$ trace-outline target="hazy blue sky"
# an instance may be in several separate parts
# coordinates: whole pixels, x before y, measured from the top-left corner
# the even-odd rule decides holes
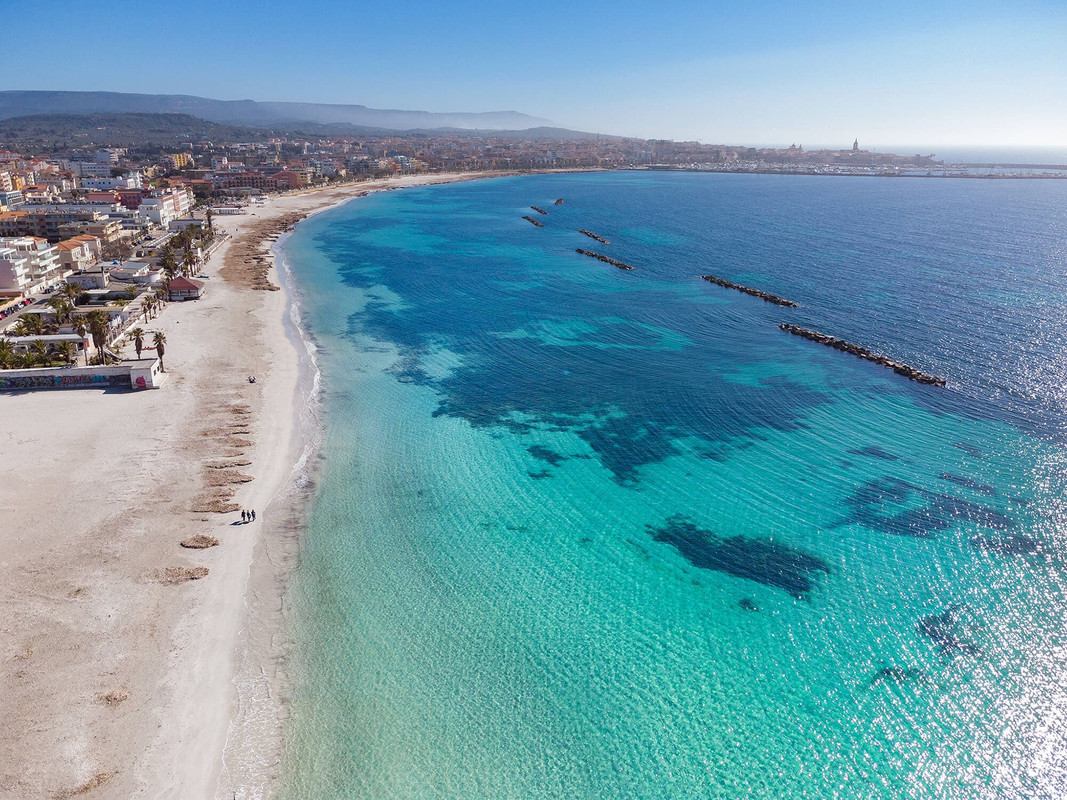
[[[579,129],[643,136],[733,143],[846,145],[858,136],[865,145],[1067,145],[1067,0],[824,2],[645,0],[511,3],[457,0],[450,2],[296,2],[229,0],[164,4],[139,1],[0,0],[0,13],[20,31],[8,44],[18,66],[0,72],[0,88],[99,90],[193,94],[218,98],[360,103],[376,107],[448,111],[519,110]]]

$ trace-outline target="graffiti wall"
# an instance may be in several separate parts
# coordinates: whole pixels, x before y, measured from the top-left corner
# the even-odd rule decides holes
[[[13,390],[55,388],[107,388],[112,387],[131,388],[129,374],[88,374],[84,373],[78,374],[54,375],[41,374],[35,375],[14,375],[6,376],[0,371],[0,390]]]

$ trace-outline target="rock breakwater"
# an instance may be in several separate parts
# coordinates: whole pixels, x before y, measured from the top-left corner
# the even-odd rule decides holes
[[[597,235],[586,229],[579,229],[578,232],[587,236],[595,240],[604,244],[610,244],[610,241]]]
[[[538,227],[544,227],[543,223],[542,223],[535,219],[527,215],[522,217],[525,220]]]
[[[832,348],[842,351],[883,366],[909,379],[923,384],[939,386],[946,386],[946,380],[923,372],[903,363],[895,361],[883,355],[875,353],[861,346],[837,338],[795,325],[782,323],[778,326],[784,331]]]
[[[541,208],[536,206],[531,206],[532,209],[540,214],[545,215],[549,214],[548,213],[548,212]]]
[[[612,265],[623,270],[634,270],[634,267],[625,263],[601,254],[579,248],[575,252],[591,257]]]
[[[701,278],[706,281],[722,287],[732,289],[762,299],[767,302],[773,303],[785,307],[796,307],[796,303],[792,301],[766,292],[742,285],[738,284],[710,275],[702,275]]]

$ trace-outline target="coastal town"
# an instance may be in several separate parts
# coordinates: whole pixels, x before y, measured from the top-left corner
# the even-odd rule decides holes
[[[856,140],[845,149],[751,148],[546,131],[510,132],[431,131],[426,133],[382,132],[371,137],[279,135],[244,130],[250,140],[173,139],[171,148],[152,143],[151,132],[138,133],[144,141],[129,143],[130,134],[111,133],[126,146],[110,141],[107,128],[93,132],[91,144],[71,146],[68,138],[48,145],[41,134],[0,142],[0,388],[94,385],[158,388],[167,376],[155,359],[165,345],[148,335],[144,326],[169,302],[196,299],[208,288],[200,267],[222,240],[211,220],[245,213],[273,196],[379,180],[457,172],[468,173],[612,169],[858,176],[931,177],[1065,177],[1067,170],[982,169],[942,163],[933,154],[902,156],[868,151]]]
[[[1064,170],[998,171],[943,164],[933,154],[902,156],[867,151],[856,139],[842,149],[750,148],[555,132],[444,131],[347,135],[240,131],[241,136],[120,135],[112,129],[56,126],[48,135],[0,138],[0,434],[7,456],[0,507],[12,522],[0,531],[5,557],[0,613],[6,620],[8,673],[0,707],[9,735],[0,745],[0,795],[133,797],[144,787],[173,786],[182,797],[254,797],[255,787],[275,779],[282,752],[281,700],[291,643],[283,634],[282,588],[295,562],[316,475],[305,467],[318,455],[313,343],[304,339],[276,243],[306,216],[375,191],[533,172],[613,170],[887,177],[1064,177]],[[884,367],[918,384],[944,386],[945,380],[842,339],[782,322],[781,331]],[[548,197],[518,222],[531,235],[550,233],[561,198]],[[787,309],[795,302],[718,276],[693,276]],[[574,252],[623,272],[640,276],[631,263],[581,247]],[[608,253],[614,231],[573,227]]]

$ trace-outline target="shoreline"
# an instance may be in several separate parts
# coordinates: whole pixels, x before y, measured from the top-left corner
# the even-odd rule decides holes
[[[0,512],[21,524],[0,532],[0,713],[6,724],[0,739],[0,795],[34,797],[263,797],[277,774],[285,711],[276,689],[283,684],[288,641],[285,591],[298,554],[303,521],[313,496],[317,451],[314,442],[315,363],[299,328],[299,292],[287,275],[275,291],[259,291],[238,259],[250,247],[263,247],[272,222],[289,212],[307,216],[378,191],[517,174],[455,173],[363,182],[272,198],[249,214],[216,219],[216,226],[232,234],[205,265],[208,292],[197,302],[171,304],[145,327],[166,332],[168,381],[159,391],[137,393],[96,390],[9,393],[0,397],[5,413],[0,416]],[[242,525],[236,514],[199,511],[212,499],[257,509],[257,523]],[[199,533],[219,538],[221,545],[204,550],[181,549],[177,543]],[[203,579],[175,582],[166,571],[208,567]],[[284,273],[283,239],[269,243],[277,276]],[[264,778],[257,787],[249,785],[246,773]],[[253,742],[252,732],[271,732]]]

